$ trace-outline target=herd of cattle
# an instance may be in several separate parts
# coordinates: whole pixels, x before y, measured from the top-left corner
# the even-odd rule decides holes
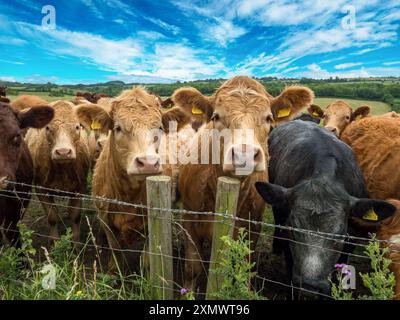
[[[50,103],[36,96],[21,96],[10,102],[2,90],[0,96],[0,221],[5,240],[16,246],[20,245],[17,223],[22,217],[29,203],[30,184],[75,193],[86,193],[88,172],[93,169],[92,192],[94,196],[138,204],[146,204],[145,177],[161,174],[172,176],[174,201],[179,196],[184,209],[200,212],[214,211],[217,180],[220,176],[233,176],[241,180],[237,217],[234,237],[239,227],[247,229],[254,249],[260,232],[260,224],[248,225],[245,220],[262,221],[266,202],[272,206],[275,223],[295,228],[329,233],[367,237],[369,233],[376,233],[392,250],[389,256],[396,279],[396,299],[400,298],[400,240],[400,116],[393,112],[379,116],[369,116],[369,106],[363,106],[354,111],[344,101],[336,101],[323,110],[313,103],[314,93],[306,87],[289,86],[274,98],[258,81],[247,77],[237,76],[223,83],[212,96],[205,96],[191,86],[178,89],[166,101],[140,87],[126,90],[116,97],[79,92],[73,101],[60,100]],[[354,247],[352,238],[342,242],[308,233],[276,228],[272,251],[285,257],[289,281],[295,286],[326,294],[330,292],[328,278],[337,262],[346,262]],[[98,215],[110,248],[143,250],[147,225],[143,209],[107,201],[96,200]],[[210,146],[214,143],[207,133],[211,130],[253,130],[253,140],[238,140],[233,134],[231,139],[222,141],[219,163],[161,163],[160,142],[146,134],[153,129],[163,131],[161,139],[167,141],[170,121],[176,121],[178,130],[186,129],[179,145],[186,152],[200,156],[201,140]],[[204,292],[205,272],[201,260],[208,260],[213,227],[209,216],[186,213],[183,217],[183,226],[186,231],[184,287],[196,291]],[[48,218],[51,237],[57,238],[59,217],[54,200],[55,192],[37,193]],[[79,241],[82,199],[71,197],[68,206],[74,241]],[[139,264],[138,255],[119,251],[118,260],[121,265],[134,270]],[[242,159],[249,159],[255,164],[247,175],[235,175],[243,165]],[[114,259],[110,259],[110,271],[116,267]],[[10,197],[10,192],[16,193],[17,197]],[[321,118],[324,126],[318,126]]]

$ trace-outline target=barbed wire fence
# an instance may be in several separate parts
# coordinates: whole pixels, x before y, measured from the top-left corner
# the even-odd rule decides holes
[[[11,198],[39,203],[44,203],[34,197],[45,196],[55,198],[57,202],[44,202],[47,204],[63,208],[82,209],[61,202],[71,200],[81,200],[91,205],[82,206],[83,210],[94,213],[98,211],[93,204],[105,203],[133,209],[140,209],[140,212],[115,211],[109,210],[108,214],[120,214],[133,216],[148,221],[148,242],[143,249],[113,248],[109,246],[92,243],[69,240],[72,244],[88,247],[97,251],[102,250],[124,254],[129,253],[141,255],[146,254],[150,261],[150,284],[153,289],[152,296],[157,299],[172,299],[180,290],[176,288],[176,282],[174,278],[174,260],[181,263],[190,262],[200,262],[204,270],[218,265],[218,253],[225,247],[220,238],[225,235],[232,236],[233,230],[238,228],[237,223],[261,227],[261,231],[257,232],[250,227],[245,231],[251,235],[284,241],[341,254],[343,252],[336,249],[299,241],[284,237],[280,237],[265,231],[277,228],[283,231],[295,232],[341,244],[349,244],[359,247],[365,248],[370,241],[378,242],[386,245],[391,252],[400,253],[390,246],[399,244],[388,240],[374,239],[349,235],[338,234],[298,228],[237,217],[236,210],[239,188],[235,179],[221,177],[218,184],[216,212],[202,212],[171,208],[171,189],[169,177],[156,176],[147,178],[147,204],[135,204],[114,199],[72,192],[40,186],[10,181],[6,181],[13,188],[0,191],[0,197]],[[202,259],[193,259],[180,255],[174,255],[172,245],[179,240],[179,234],[190,242],[190,233],[182,226],[184,222],[212,223],[215,236],[211,245],[211,256],[209,260]],[[292,291],[297,290],[315,295],[324,298],[332,299],[331,296],[287,283],[256,274],[255,278],[261,282],[274,284]],[[218,291],[222,280],[221,276],[217,276],[209,273],[207,281],[207,292],[195,292],[210,299],[211,293]],[[34,230],[33,235],[40,238],[53,241],[58,239]],[[368,261],[369,257],[365,255],[347,252],[347,256]],[[16,231],[1,225],[0,231]],[[21,187],[32,188],[32,191],[20,191]],[[393,264],[400,264],[400,262],[392,261]],[[86,220],[91,230],[90,222]]]

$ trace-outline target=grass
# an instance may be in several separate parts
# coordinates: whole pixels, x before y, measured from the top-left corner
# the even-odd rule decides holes
[[[354,109],[358,107],[363,105],[367,105],[371,107],[371,113],[374,115],[378,115],[383,114],[390,111],[390,109],[389,105],[383,102],[378,101],[366,100],[361,100],[342,98],[335,98],[320,97],[314,99],[314,103],[324,108],[329,104],[333,102],[338,100],[342,100],[346,102]]]

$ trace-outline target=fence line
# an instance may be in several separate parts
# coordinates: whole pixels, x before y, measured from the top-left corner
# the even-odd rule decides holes
[[[134,204],[118,200],[95,196],[59,190],[60,189],[53,189],[45,187],[10,181],[6,181],[6,183],[43,189],[49,191],[74,195],[76,197],[61,196],[48,193],[44,194],[44,195],[62,198],[65,199],[81,199],[87,201],[100,201],[119,205],[148,210],[156,210],[161,212],[166,211],[178,214],[198,215],[217,216],[228,218],[229,216],[223,213],[211,212],[202,212],[183,209],[175,209],[173,208],[169,209],[152,207],[142,204]],[[251,224],[265,226],[265,227],[276,228],[287,231],[291,231],[303,233],[310,235],[321,236],[328,236],[324,239],[335,241],[332,237],[365,241],[371,241],[390,244],[396,244],[398,243],[388,240],[383,240],[354,236],[347,234],[345,235],[325,232],[298,228],[287,226],[274,224],[237,217],[234,218],[234,220]],[[148,215],[125,212],[119,212],[107,211],[111,213],[146,216]],[[82,208],[86,210],[96,211],[96,209]],[[30,194],[35,195],[38,193],[32,192],[24,192]],[[13,190],[14,193],[20,193],[22,192]],[[201,220],[194,220],[197,222],[201,222]],[[39,195],[43,195],[41,192]],[[214,220],[209,222],[215,222]]]

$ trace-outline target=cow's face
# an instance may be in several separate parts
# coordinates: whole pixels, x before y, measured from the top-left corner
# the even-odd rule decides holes
[[[386,201],[367,199],[361,199],[350,196],[340,187],[331,183],[325,179],[302,182],[297,186],[288,189],[274,184],[260,182],[256,183],[257,190],[267,203],[271,204],[277,211],[284,215],[285,225],[296,229],[288,231],[289,245],[293,263],[292,279],[295,286],[304,288],[314,292],[329,294],[330,290],[328,279],[343,250],[343,242],[331,240],[334,239],[322,233],[343,235],[347,234],[348,221],[350,217],[354,217],[375,223],[394,215],[396,208]],[[311,231],[319,232],[318,234]]]
[[[80,124],[78,118],[74,112],[74,107],[73,103],[66,101],[57,101],[51,104],[55,111],[54,119],[44,129],[50,152],[50,156],[53,162],[61,164],[73,162],[77,156],[77,146],[80,140],[81,134],[85,134],[84,129]]]
[[[345,128],[354,120],[368,116],[370,109],[368,106],[362,106],[353,111],[347,103],[343,101],[337,101],[328,105],[324,112],[318,105],[313,105],[308,109],[311,114],[315,116],[323,118],[323,124],[326,129],[334,134],[339,137]]]
[[[238,76],[227,81],[210,97],[206,97],[194,88],[180,88],[171,96],[174,103],[190,112],[194,110],[202,113],[208,123],[203,129],[216,130],[217,134],[212,133],[213,145],[219,145],[220,154],[219,161],[224,172],[234,175],[245,176],[256,172],[265,171],[268,158],[267,141],[271,126],[292,119],[304,108],[310,104],[313,98],[313,92],[303,87],[289,87],[279,96],[274,98],[267,93],[262,85],[254,79]],[[200,129],[199,135],[205,134]]]
[[[115,158],[119,165],[129,176],[156,174],[162,172],[162,166],[158,148],[160,144],[161,134],[162,130],[168,130],[169,121],[177,121],[179,124],[188,123],[188,117],[184,111],[179,108],[173,108],[163,113],[159,104],[154,97],[141,88],[133,88],[135,89],[125,91],[118,97],[113,100],[111,110],[108,111],[101,107],[93,104],[81,105],[77,107],[77,113],[82,122],[90,126],[94,124],[103,131],[103,133],[108,135],[104,148],[109,148],[109,152],[115,155],[114,160]]]
[[[23,138],[21,133],[21,129],[32,127],[35,128],[40,128],[46,125],[53,117],[53,109],[47,106],[40,106],[32,108],[26,112],[20,112],[10,107],[8,104],[0,103],[0,184],[0,190],[7,187],[5,180],[16,180],[16,173],[21,155],[22,149]]]

